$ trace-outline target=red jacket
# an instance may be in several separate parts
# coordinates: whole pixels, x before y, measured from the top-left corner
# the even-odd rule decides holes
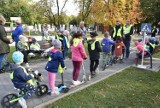
[[[114,55],[115,54],[117,56],[121,56],[122,54],[122,48],[125,47],[124,43],[122,42],[118,43],[115,43]]]

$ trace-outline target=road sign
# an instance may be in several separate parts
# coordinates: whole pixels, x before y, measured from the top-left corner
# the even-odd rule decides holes
[[[150,33],[151,31],[151,24],[145,23],[144,22],[141,26],[141,32],[143,32]]]

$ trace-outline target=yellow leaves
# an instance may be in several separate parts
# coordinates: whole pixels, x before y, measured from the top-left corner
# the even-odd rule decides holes
[[[105,0],[94,0],[92,7],[91,15],[94,16],[95,21],[97,21],[99,23],[103,23],[105,25],[109,25],[114,26],[117,19],[118,21],[119,19],[122,24],[125,24],[126,20],[129,18],[133,24],[139,23],[140,21],[144,19],[142,16],[142,12],[140,8],[140,5],[139,0],[109,0],[106,2],[103,1]]]

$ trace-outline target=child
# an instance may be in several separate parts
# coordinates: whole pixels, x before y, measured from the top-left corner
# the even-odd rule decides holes
[[[27,42],[25,41],[25,37],[22,35],[20,35],[19,38],[20,42],[19,40],[17,45],[18,51],[21,51],[22,52],[24,56],[24,60],[23,60],[27,68],[28,66],[29,68],[28,59],[27,57],[29,53],[30,52],[29,49]]]
[[[28,92],[24,95],[25,96],[19,99],[19,103],[21,104],[23,108],[27,108],[27,106],[24,99],[26,99],[34,92],[34,88],[32,84],[32,80],[30,79],[34,78],[35,75],[38,75],[38,71],[36,71],[32,74],[27,73],[27,71],[23,66],[22,68],[21,63],[23,63],[23,59],[24,55],[21,52],[17,51],[12,54],[12,58],[15,64],[13,64],[9,67],[11,67],[10,77],[13,83],[15,88],[22,90],[22,89]]]
[[[54,94],[58,95],[59,93],[60,92],[56,91],[57,88],[55,86],[56,74],[58,71],[59,64],[61,64],[61,67],[64,68],[65,68],[65,66],[62,53],[60,50],[61,48],[61,43],[60,41],[56,39],[56,40],[53,41],[53,44],[54,48],[50,50],[49,55],[50,57],[48,62],[45,68],[48,72],[48,78],[49,84],[51,91],[51,95],[55,95]]]
[[[65,38],[64,43],[65,45],[64,46],[63,57],[65,61],[65,58],[69,57],[68,56],[68,51],[70,47],[70,42],[69,44],[70,40],[69,36],[70,34],[68,30],[64,30],[63,34],[64,36],[64,40]]]
[[[32,44],[30,46],[30,51],[34,53],[42,54],[44,51],[40,49],[40,46],[35,38],[32,38]]]
[[[88,50],[90,58],[90,67],[91,77],[94,77],[96,73],[97,72],[95,72],[99,64],[99,61],[101,49],[99,41],[96,40],[96,36],[97,36],[99,35],[95,32],[91,32],[90,35],[91,35],[91,39],[87,41],[89,42],[87,42],[88,44]]]
[[[86,55],[84,47],[82,43],[82,34],[80,33],[76,33],[74,34],[73,35],[73,36],[71,40],[71,48],[72,56],[73,70],[73,82],[72,80],[73,85],[78,85],[82,82],[78,81],[78,78],[82,64],[84,58],[85,60],[87,57],[87,55]]]
[[[115,42],[110,39],[109,38],[109,33],[107,32],[105,32],[104,35],[105,38],[103,38],[101,43],[102,47],[103,55],[103,69],[107,66],[109,65],[111,60],[110,61],[111,51],[111,46],[114,45]]]
[[[120,39],[119,35],[116,40],[114,52],[115,56],[115,58],[119,59],[120,57],[120,62],[123,63],[122,59],[123,57],[122,51],[123,47],[125,48],[124,42],[123,44],[121,37]]]

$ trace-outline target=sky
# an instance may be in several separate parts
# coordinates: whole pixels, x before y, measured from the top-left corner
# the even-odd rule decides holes
[[[78,9],[78,5],[76,4],[74,4],[74,0],[68,0],[68,2],[67,2],[65,7],[64,10],[65,12],[66,10],[66,14],[69,16],[73,15],[77,16],[79,11]],[[61,8],[64,3],[63,1],[65,0],[59,0],[60,10]],[[33,0],[37,2],[38,1],[40,0]],[[56,8],[55,7],[55,9],[56,9]]]
[[[76,15],[77,17],[78,13],[79,9],[78,11],[78,5],[74,4],[73,1],[74,0],[69,0],[67,4],[66,3],[65,11],[66,9],[66,13],[68,16],[72,15]]]

